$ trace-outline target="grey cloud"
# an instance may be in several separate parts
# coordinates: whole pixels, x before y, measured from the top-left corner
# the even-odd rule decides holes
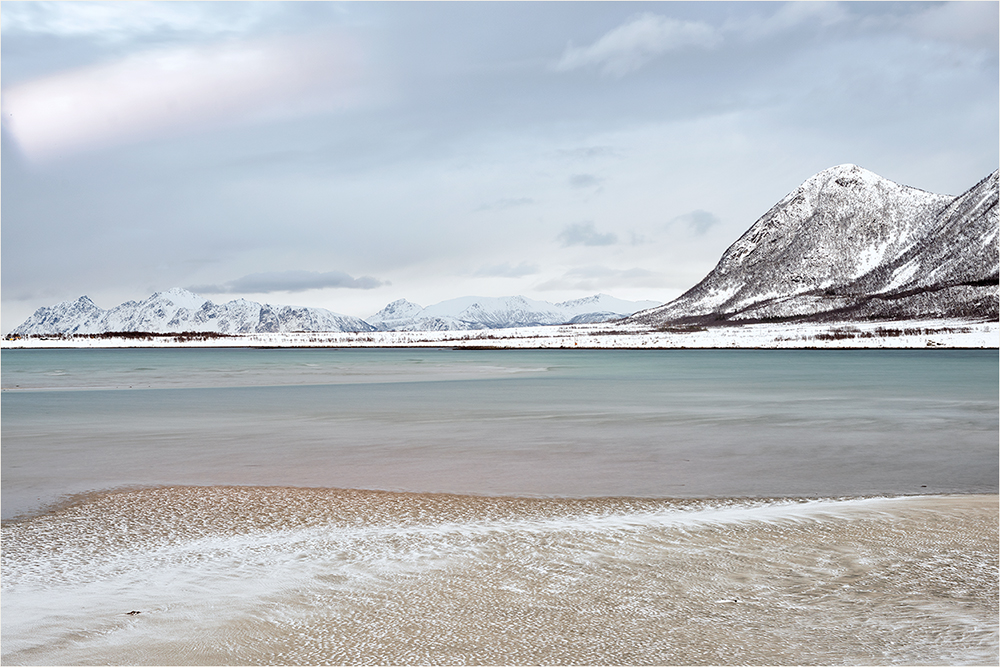
[[[322,273],[299,270],[280,272],[270,272],[250,274],[223,284],[193,286],[186,288],[193,292],[214,294],[227,293],[237,294],[256,293],[266,293],[282,291],[295,292],[326,288],[373,289],[390,283],[367,276],[354,278],[344,272],[336,271]]]
[[[657,274],[649,270],[637,268],[620,270],[597,265],[579,267],[566,272],[563,277],[547,281],[536,288],[540,290],[565,290],[569,289],[584,290],[592,290],[610,286],[643,284],[648,285],[656,282]]]
[[[565,149],[557,151],[558,156],[574,160],[584,160],[597,158],[614,157],[620,157],[621,154],[619,150],[611,146],[591,146],[572,149]]]
[[[578,174],[571,176],[569,181],[571,186],[575,188],[584,188],[596,186],[601,182],[601,179],[591,174]]]
[[[997,24],[1000,19],[1000,6],[994,2],[954,2],[941,5],[931,5],[908,20],[909,27],[918,35],[940,41],[952,42],[966,47],[975,46],[995,52],[997,48],[998,38]]]
[[[567,46],[561,58],[553,67],[555,71],[564,72],[586,67],[598,67],[604,74],[620,77],[632,72],[665,53],[693,48],[714,49],[723,43],[724,35],[752,41],[795,30],[807,25],[825,27],[849,21],[850,16],[847,10],[835,3],[805,2],[790,2],[778,6],[777,10],[765,16],[755,14],[730,19],[718,27],[704,21],[683,20],[647,12],[633,17],[605,34],[588,47]]]
[[[684,21],[649,13],[644,13],[615,28],[587,47],[567,47],[561,59],[555,66],[555,71],[568,71],[587,66],[599,66],[603,73],[620,77],[639,68],[650,60],[663,53],[691,46],[710,48],[715,46],[722,40],[717,30],[709,24],[699,21]]]
[[[526,262],[522,262],[516,266],[512,266],[508,263],[480,268],[474,275],[488,277],[502,277],[517,278],[538,273],[540,269],[539,265]]]
[[[571,270],[566,273],[566,277],[583,278],[645,278],[654,275],[653,272],[643,269],[636,268],[623,270],[613,269],[598,265],[579,267]]]
[[[673,218],[670,222],[671,225],[678,224],[683,225],[692,232],[697,235],[701,235],[705,233],[712,227],[718,224],[720,220],[717,216],[707,211],[699,209]]]
[[[477,210],[481,211],[488,210],[503,210],[515,207],[527,205],[535,203],[535,200],[531,198],[504,198],[489,204],[482,204]]]
[[[607,246],[617,243],[617,236],[613,233],[608,233],[602,234],[596,231],[592,221],[569,224],[557,237],[561,240],[564,247],[576,245],[593,246]]]
[[[722,29],[726,32],[731,32],[747,40],[763,39],[793,30],[797,30],[810,25],[821,27],[827,27],[852,20],[850,15],[844,7],[836,3],[818,2],[790,2],[778,6],[777,10],[768,16],[752,15],[738,19],[728,21]]]

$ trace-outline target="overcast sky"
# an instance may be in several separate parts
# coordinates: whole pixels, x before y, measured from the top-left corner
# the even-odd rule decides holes
[[[2,2],[2,330],[9,331],[39,307],[87,294],[102,308],[181,286],[220,302],[240,297],[277,304],[309,305],[365,318],[399,297],[425,305],[460,296],[526,296],[555,302],[604,292],[620,298],[669,301],[704,277],[727,247],[772,205],[812,174],[837,164],[856,163],[889,179],[938,193],[959,194],[998,167],[998,3],[453,2],[439,3],[221,2],[112,3]]]

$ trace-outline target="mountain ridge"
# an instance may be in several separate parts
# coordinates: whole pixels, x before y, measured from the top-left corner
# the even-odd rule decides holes
[[[557,304],[529,299],[525,297],[460,297],[424,308],[403,299],[392,302],[368,321],[319,308],[272,305],[237,299],[220,305],[180,287],[157,293],[141,301],[127,301],[108,310],[101,309],[87,296],[41,308],[9,334],[19,336],[54,334],[89,334],[119,332],[179,333],[184,332],[211,332],[225,334],[307,331],[347,332],[445,330],[469,330],[603,321],[623,318],[656,302],[628,302],[602,294]]]
[[[997,241],[998,174],[997,170],[958,197],[934,194],[890,181],[850,163],[819,172],[778,202],[725,251],[715,268],[697,284],[672,302],[630,316],[628,322],[647,325],[748,323],[770,321],[814,321],[935,318],[994,319],[998,318],[997,291],[998,262]]]
[[[718,325],[783,321],[901,320],[927,318],[998,320],[998,281],[1000,277],[998,202],[1000,184],[997,170],[959,196],[940,195],[890,181],[858,166],[845,163],[815,174],[773,206],[725,251],[714,269],[692,288],[667,304],[625,301],[601,294],[555,304],[523,297],[460,297],[425,307],[400,298],[365,320],[318,308],[270,305],[239,299],[221,305],[180,288],[155,293],[141,302],[128,301],[105,312],[86,296],[39,309],[9,335],[96,333],[146,331],[160,333],[198,332],[237,333],[309,331],[351,332],[467,330],[618,321],[646,326],[677,324]]]
[[[499,297],[461,297],[441,302],[425,308],[403,299],[394,302],[365,320],[381,331],[422,331],[483,329],[599,322],[623,318],[657,303],[650,301],[631,302],[615,298],[605,294],[557,303],[536,300],[521,296]]]
[[[270,305],[239,299],[221,305],[179,287],[163,292],[157,292],[142,301],[127,301],[108,310],[99,309],[87,296],[39,309],[21,325],[12,331],[10,335],[61,334],[80,334],[141,331],[158,333],[209,332],[229,334],[298,331],[374,331],[372,327],[359,318],[335,313],[326,309]]]

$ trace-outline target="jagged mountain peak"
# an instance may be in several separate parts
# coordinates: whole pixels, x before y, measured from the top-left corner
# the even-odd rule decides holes
[[[875,189],[883,189],[896,192],[903,191],[912,191],[933,194],[918,188],[901,184],[881,176],[865,168],[853,163],[847,163],[828,168],[817,173],[804,181],[790,196],[800,192],[824,192],[843,193],[843,187],[856,190]]]
[[[422,306],[404,299],[398,299],[386,305],[382,310],[367,319],[370,322],[382,322],[414,317],[423,310]]]
[[[188,331],[201,331],[223,333],[241,333],[289,331],[370,331],[374,328],[358,318],[337,314],[322,308],[298,308],[260,304],[242,298],[218,305],[201,296],[180,288],[157,292],[140,302],[128,301],[106,311],[99,308],[87,297],[39,309],[11,333],[20,335],[47,334],[77,334],[111,332],[134,332],[138,331],[164,333]]]
[[[847,317],[861,316],[908,317],[922,312],[932,316],[996,313],[996,287],[986,285],[997,272],[997,179],[988,177],[959,197],[935,194],[890,181],[856,165],[839,165],[814,175],[776,204],[724,253],[716,267],[700,282],[673,302],[636,315],[632,321],[644,322],[741,320],[813,317],[825,312]],[[899,292],[908,285],[911,291],[952,290],[937,297],[917,299]],[[898,299],[892,304],[870,304],[872,296]],[[987,298],[983,290],[993,289],[993,298]]]
[[[165,300],[177,306],[192,309],[197,309],[202,307],[205,303],[209,301],[208,299],[182,288],[173,288],[163,292],[156,292],[149,297],[146,301]]]
[[[803,182],[803,188],[815,184],[825,184],[832,180],[840,179],[840,186],[856,185],[863,182],[867,183],[892,182],[875,173],[856,164],[850,163],[845,163],[822,170]]]
[[[781,263],[798,272],[802,288],[810,284],[807,274],[818,278],[818,282],[837,280],[835,274],[853,270],[858,275],[874,267],[892,246],[903,244],[953,198],[901,185],[854,165],[841,165],[813,176],[784,198],[762,217],[724,253],[719,265],[720,271],[737,270],[744,274],[748,265]]]

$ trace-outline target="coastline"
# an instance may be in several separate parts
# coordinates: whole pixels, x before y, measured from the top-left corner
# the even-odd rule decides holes
[[[994,664],[997,655],[996,494],[794,499],[513,498],[284,487],[170,487],[105,492],[23,522],[4,525],[4,662],[14,664],[457,664]]]
[[[8,352],[5,380],[56,389],[32,394],[30,386],[4,393],[6,472],[16,473],[31,501],[41,488],[84,491],[3,522],[3,663],[20,664],[996,664],[1000,639],[997,633],[996,352],[989,350],[917,352],[589,352],[527,351],[464,353],[446,349],[270,351],[243,346],[226,349]],[[136,385],[136,392],[66,391],[85,377],[89,385]]]
[[[152,515],[162,518],[170,513],[181,515],[194,511],[199,504],[193,499],[231,497],[232,503],[248,503],[248,509],[270,504],[272,511],[280,500],[296,511],[317,516],[317,508],[331,502],[340,518],[350,522],[379,522],[387,516],[365,512],[375,502],[405,514],[404,524],[419,518],[419,523],[434,518],[451,521],[507,517],[523,512],[563,511],[587,515],[604,513],[607,507],[641,513],[669,508],[680,511],[690,511],[713,507],[740,507],[745,508],[859,502],[897,501],[924,504],[937,502],[978,507],[995,507],[1000,515],[1000,493],[985,491],[965,491],[897,493],[892,492],[832,495],[771,494],[765,495],[591,495],[522,493],[487,493],[332,487],[280,484],[213,484],[155,483],[116,486],[68,494],[46,504],[0,520],[0,527],[6,528],[66,513],[89,512],[88,507],[104,508],[125,507],[132,503],[146,504],[154,498],[163,505]],[[284,520],[270,510],[266,521]],[[392,515],[393,525],[401,525],[402,515]],[[469,515],[470,509],[484,510],[484,514]],[[329,512],[318,512],[330,520],[334,516]]]
[[[353,332],[292,332],[235,334],[221,335],[208,332],[193,332],[122,336],[110,334],[55,335],[3,340],[0,349],[213,347],[336,348],[448,347],[471,349],[913,349],[917,348],[1000,349],[1000,322],[950,319],[921,319],[923,320],[813,323],[759,323],[708,327],[666,327],[655,329],[639,325],[606,323],[477,330]]]

